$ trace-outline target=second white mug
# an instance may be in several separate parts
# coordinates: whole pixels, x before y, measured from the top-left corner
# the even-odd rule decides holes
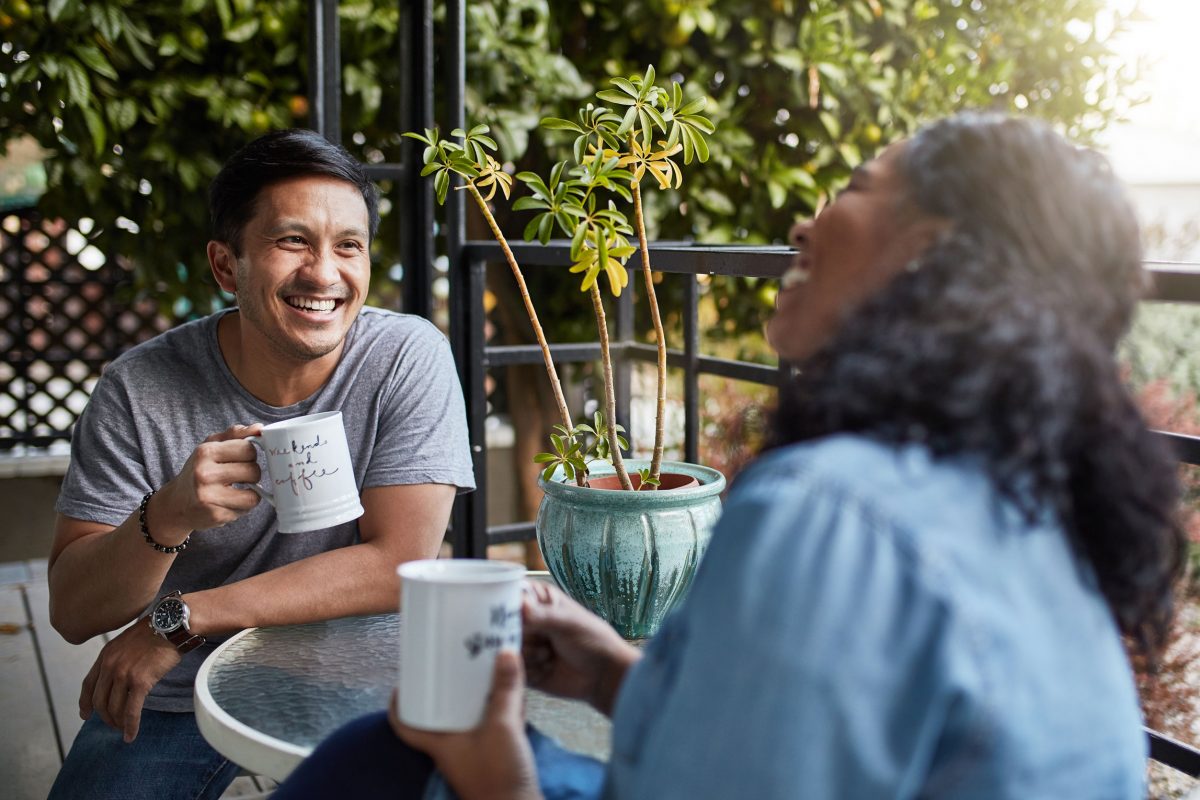
[[[473,559],[443,559],[406,562],[397,568],[401,581],[400,637],[399,718],[414,728],[437,731],[464,731],[474,727],[480,722],[491,686],[496,652],[521,649],[521,604],[525,567],[514,563]]]

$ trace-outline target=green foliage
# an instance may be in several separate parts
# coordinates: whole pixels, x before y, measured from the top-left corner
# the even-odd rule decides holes
[[[0,15],[3,45],[0,55],[0,135],[3,142],[29,135],[52,154],[47,162],[48,190],[39,203],[45,213],[96,220],[92,238],[103,251],[120,253],[135,265],[140,289],[154,291],[166,310],[203,312],[223,302],[209,276],[204,247],[208,238],[207,187],[223,161],[246,142],[271,129],[307,125],[305,30],[307,5],[300,0],[259,3],[242,0],[54,0],[26,5],[28,13],[19,23]],[[394,4],[353,0],[339,5],[345,39],[370,60],[345,66],[343,111],[352,130],[373,123],[381,104],[377,73],[396,72],[394,38],[399,15]]]
[[[1105,0],[1048,3],[1041,0],[586,0],[550,0],[544,3],[490,3],[496,7],[537,5],[548,7],[545,49],[569,60],[579,75],[631,74],[647,63],[658,64],[661,74],[688,76],[683,85],[690,97],[704,97],[717,130],[710,139],[713,167],[696,173],[686,188],[646,195],[651,238],[744,244],[782,242],[796,218],[809,214],[843,185],[853,167],[888,143],[910,133],[923,122],[964,108],[993,108],[1033,114],[1055,121],[1069,136],[1085,142],[1115,116],[1132,75],[1112,50],[1097,17],[1108,12]],[[468,109],[471,118],[489,121],[501,146],[502,159],[537,172],[562,155],[553,132],[536,132],[527,148],[505,149],[504,121],[478,115],[506,102],[503,87],[488,80],[500,68],[486,51],[469,56],[468,80],[481,103]],[[706,331],[708,338],[736,337],[746,330],[758,330],[773,304],[773,292],[754,280],[715,277],[706,288],[722,300],[722,323]],[[531,290],[541,298],[553,288],[531,282]],[[676,307],[666,285],[664,307]],[[568,110],[579,101],[568,99],[556,104]],[[680,329],[669,314],[668,330]]]
[[[661,486],[661,480],[651,474],[651,468],[647,467],[638,470],[639,482],[638,490],[655,489]]]
[[[556,229],[571,241],[569,272],[582,275],[580,290],[587,293],[603,273],[607,277],[611,293],[617,297],[630,281],[624,264],[637,249],[628,242],[635,231],[610,196],[606,203],[599,201],[601,193],[632,202],[630,187],[650,174],[662,189],[681,188],[683,171],[671,158],[682,151],[685,165],[693,160],[706,161],[710,153],[706,139],[716,129],[711,120],[699,114],[707,102],[702,98],[685,101],[680,83],[673,83],[670,90],[654,85],[655,71],[651,65],[642,76],[612,78],[613,89],[598,91],[597,98],[627,108],[623,115],[589,102],[577,111],[578,122],[549,116],[541,121],[544,129],[576,133],[572,150],[575,163],[559,162],[551,168],[548,181],[533,171],[522,171],[516,176],[531,192],[513,203],[514,211],[533,210],[538,212],[524,228],[524,238],[548,242]],[[435,129],[403,134],[424,144],[422,176],[434,176],[437,201],[445,203],[451,174],[459,175],[490,202],[498,186],[507,200],[512,180],[492,154],[499,148],[485,123],[451,133],[462,142],[442,139]]]
[[[534,459],[535,463],[547,465],[542,470],[543,480],[549,481],[561,465],[565,481],[574,481],[577,475],[587,476],[590,471],[590,465],[598,460],[611,464],[612,456],[609,446],[609,429],[603,414],[597,410],[593,417],[594,425],[578,424],[569,429],[562,425],[555,425],[551,440],[553,451],[540,453]],[[628,442],[621,434],[626,430],[619,423],[614,429],[617,445],[623,449],[628,449]],[[647,486],[659,486],[658,480],[646,480],[650,470],[646,468],[643,483]]]
[[[467,116],[490,127],[499,163],[545,175],[559,156],[560,135],[536,126],[541,117],[564,117],[595,89],[579,76],[632,74],[651,61],[666,75],[685,74],[687,97],[703,97],[719,130],[708,140],[713,165],[680,188],[646,195],[653,237],[751,244],[781,240],[791,222],[841,185],[853,164],[932,117],[966,107],[1022,109],[1059,122],[1067,133],[1083,140],[1113,117],[1128,79],[1094,23],[1106,1],[964,0],[473,0],[468,5]],[[203,254],[207,233],[204,189],[221,162],[245,142],[268,129],[307,124],[306,4],[298,0],[50,0],[45,3],[11,0],[0,14],[0,138],[30,135],[52,153],[43,212],[96,219],[96,244],[136,262],[141,282],[168,302],[185,295],[203,310],[215,297]],[[400,5],[390,0],[341,0],[343,115],[348,146],[366,161],[397,160],[400,127],[385,112],[398,106],[401,69],[395,44]],[[758,286],[724,295],[723,322],[708,335],[756,327],[772,297]],[[388,264],[396,214],[385,214],[375,261]],[[584,317],[562,323],[587,339],[594,335]],[[559,282],[533,288],[549,307]],[[720,278],[709,285],[719,294],[735,282]],[[680,134],[686,161],[689,136]]]

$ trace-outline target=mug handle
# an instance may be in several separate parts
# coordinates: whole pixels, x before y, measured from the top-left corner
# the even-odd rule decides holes
[[[276,506],[275,495],[256,483],[253,484],[246,484],[246,486],[258,494],[263,499],[267,501],[272,507]],[[249,442],[267,457],[266,449],[263,443],[261,435],[252,435],[244,439]],[[269,478],[269,459],[267,462],[268,466],[267,474]]]

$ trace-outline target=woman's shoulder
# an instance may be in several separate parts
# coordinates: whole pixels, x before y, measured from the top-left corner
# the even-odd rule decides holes
[[[958,496],[993,497],[993,487],[980,460],[965,456],[936,458],[926,445],[919,443],[895,444],[856,434],[840,434],[777,448],[766,453],[739,477],[734,491],[751,491],[768,484],[814,485],[849,495],[866,504],[897,512],[902,518],[914,501],[924,508],[931,494],[953,493]]]

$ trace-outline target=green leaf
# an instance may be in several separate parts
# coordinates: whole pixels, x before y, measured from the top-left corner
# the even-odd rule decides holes
[[[105,107],[106,114],[113,128],[119,132],[128,130],[136,123],[138,114],[136,102],[128,98],[109,101]]]
[[[535,463],[542,463],[555,462],[557,459],[555,455],[550,453],[539,453],[534,458]]]
[[[537,198],[527,196],[519,198],[513,203],[512,208],[514,211],[535,210],[543,210],[549,208],[546,202]]]
[[[639,92],[632,82],[624,78],[617,77],[612,79],[611,83],[619,88],[625,94],[636,99],[639,95]]]
[[[835,116],[826,110],[818,114],[822,124],[831,139],[835,141],[841,137],[841,125]]]
[[[31,60],[17,67],[9,76],[10,83],[15,86],[19,86],[28,80],[30,76],[36,72],[36,61]]]
[[[780,183],[773,181],[767,181],[768,194],[772,208],[777,209],[782,208],[786,201],[787,197],[786,189]]]
[[[142,43],[138,38],[132,26],[126,26],[123,31],[124,35],[123,37],[129,49],[130,53],[140,65],[149,70],[153,70],[155,65],[148,55]]]
[[[92,106],[85,106],[81,108],[88,129],[91,136],[94,149],[97,156],[102,156],[105,150],[106,140],[106,130],[99,113]]]
[[[528,222],[523,231],[523,239],[526,241],[532,241],[537,234],[541,217],[534,217]]]
[[[198,188],[200,181],[200,176],[199,171],[193,161],[181,159],[177,165],[177,173],[184,188],[189,191],[193,191]]]
[[[165,34],[161,41],[157,52],[159,56],[168,58],[177,54],[180,49],[180,42],[177,36],[173,34]]]
[[[91,96],[90,84],[86,70],[77,60],[68,57],[62,60],[62,67],[68,90],[68,98],[73,105],[81,107],[87,106]]]
[[[713,134],[716,130],[716,126],[712,121],[705,117],[696,115],[680,115],[679,118],[682,122],[706,134]]]
[[[550,117],[545,117],[540,122],[540,126],[548,130],[552,130],[559,131],[564,130],[579,133],[583,133],[583,129],[577,124],[565,119]]]
[[[244,19],[225,29],[224,36],[226,40],[238,43],[243,43],[249,40],[258,32],[260,25],[260,20],[254,16],[249,18]]]
[[[587,231],[587,226],[584,224],[579,224],[575,229],[571,239],[570,256],[572,260],[578,260],[582,252]]]
[[[297,60],[298,46],[295,42],[290,42],[279,49],[272,61],[273,66],[281,66],[291,64]]]
[[[632,106],[636,103],[636,99],[624,93],[613,90],[603,90],[597,93],[597,97],[606,101],[626,106]]]
[[[93,6],[89,9],[93,24],[104,39],[111,43],[115,43],[121,34],[122,16],[120,9],[115,6]]]
[[[544,481],[548,482],[551,480],[557,466],[557,461],[555,464],[551,464],[542,472],[541,476]]]
[[[438,204],[444,204],[448,192],[449,184],[449,171],[443,170],[436,175],[435,182],[435,188]]]
[[[221,23],[222,29],[227,29],[232,25],[233,13],[229,0],[215,0],[216,9]]]
[[[96,46],[92,45],[75,48],[75,54],[79,59],[84,64],[100,75],[114,80],[118,80],[118,74],[109,61]]]
[[[49,0],[47,7],[47,12],[50,20],[56,23],[71,0]]]

